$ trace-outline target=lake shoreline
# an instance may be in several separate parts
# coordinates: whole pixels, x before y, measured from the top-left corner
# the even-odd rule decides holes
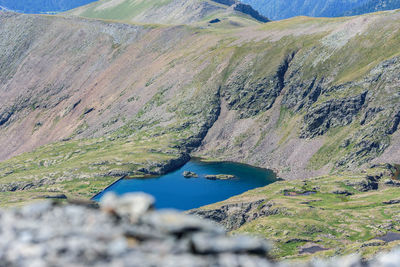
[[[106,187],[102,190],[91,197],[90,200],[93,200],[99,195],[117,183],[124,179],[130,180],[139,179],[151,179],[159,177],[175,171],[179,169],[190,161],[196,161],[206,163],[226,163],[239,164],[253,168],[255,168],[266,171],[271,171],[274,173],[276,181],[283,181],[284,179],[278,176],[278,171],[274,169],[270,169],[252,165],[245,163],[226,160],[221,160],[213,158],[194,156],[193,157],[189,154],[183,154],[178,158],[174,160],[179,162],[178,165],[173,166],[169,167],[164,167],[170,165],[171,160],[162,167],[167,171],[164,173],[151,174],[140,176],[132,176],[126,175],[119,178]]]
[[[279,179],[274,171],[245,164],[234,162],[221,161],[217,162],[205,161],[201,158],[193,157],[182,166],[173,169],[174,170],[162,175],[156,175],[149,177],[136,177],[131,179],[127,176],[122,177],[91,198],[98,202],[104,194],[108,192],[113,192],[119,195],[134,192],[143,192],[154,195],[161,208],[172,208],[180,210],[187,210],[218,202],[253,189],[265,186],[274,182],[279,181]],[[199,177],[217,176],[222,174],[232,176],[236,179],[191,179],[185,178],[183,174],[186,170],[199,174]]]

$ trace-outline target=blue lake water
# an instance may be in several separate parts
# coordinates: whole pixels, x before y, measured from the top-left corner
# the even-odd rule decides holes
[[[171,208],[181,210],[186,210],[225,200],[231,197],[252,189],[265,186],[276,181],[276,176],[272,171],[243,164],[228,162],[203,162],[197,159],[193,159],[178,170],[159,177],[150,178],[128,179],[121,180],[112,185],[96,196],[93,199],[97,201],[107,192],[113,192],[119,195],[131,192],[144,192],[153,195],[156,199],[156,209]],[[206,175],[216,175],[219,174],[228,174],[233,175],[237,178],[230,180],[209,180],[204,177]],[[182,175],[184,171],[190,171],[198,174],[200,178],[186,178]]]

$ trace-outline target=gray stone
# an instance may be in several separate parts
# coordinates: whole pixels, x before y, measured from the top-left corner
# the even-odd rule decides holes
[[[100,205],[103,210],[114,213],[120,216],[125,216],[129,217],[132,222],[137,220],[144,214],[150,210],[154,208],[155,199],[151,196],[143,193],[129,194],[124,195],[123,197],[119,198],[113,193],[107,193],[101,200]]]
[[[168,210],[156,212],[145,214],[140,220],[141,223],[146,224],[161,232],[176,235],[184,235],[189,234],[195,232],[202,232],[216,234],[222,234],[225,232],[224,229],[209,221],[202,220],[198,218],[190,216],[185,215],[176,211]]]
[[[198,176],[195,172],[185,171],[184,170],[183,175],[185,178],[198,178]]]
[[[268,251],[270,251],[271,247],[266,241],[246,236],[236,236],[232,237],[222,236],[212,236],[209,234],[199,233],[201,234],[196,234],[192,237],[192,241],[194,252],[201,254],[209,254],[232,253],[237,254],[241,253],[246,254],[253,254],[266,255]],[[209,241],[212,240],[212,242]]]
[[[152,198],[142,194],[136,194],[120,198],[110,194],[102,203],[101,209],[77,202],[73,204],[57,204],[47,201],[27,206],[19,209],[0,210],[0,267],[73,266],[128,267],[203,267],[212,266],[227,267],[244,266],[248,267],[291,266],[317,267],[334,266],[363,266],[367,267],[378,266],[399,266],[400,258],[400,250],[395,250],[389,253],[380,255],[369,262],[362,262],[359,256],[355,256],[299,263],[278,263],[269,261],[268,253],[271,249],[269,243],[264,240],[246,236],[230,236],[220,227],[209,221],[174,211],[151,211]],[[253,204],[258,207],[269,206],[262,201]],[[375,241],[367,244],[375,245]]]

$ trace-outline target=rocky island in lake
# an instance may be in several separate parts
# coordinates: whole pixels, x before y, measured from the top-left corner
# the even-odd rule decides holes
[[[221,174],[217,174],[219,175],[206,175],[205,178],[209,180],[230,180],[235,178],[235,176],[233,175]]]
[[[199,177],[198,174],[194,173],[196,172],[184,171],[183,174],[184,177],[187,178],[197,178]]]

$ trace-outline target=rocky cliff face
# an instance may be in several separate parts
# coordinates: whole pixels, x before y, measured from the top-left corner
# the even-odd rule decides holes
[[[210,131],[199,150],[199,155],[249,162],[255,164],[270,162],[265,165],[289,172],[279,171],[282,177],[305,177],[314,170],[318,170],[330,161],[336,170],[342,168],[354,168],[382,155],[397,163],[398,157],[383,154],[386,149],[397,142],[392,129],[397,129],[398,91],[398,57],[395,56],[381,62],[366,72],[350,74],[345,74],[349,69],[357,70],[363,62],[351,55],[345,64],[343,55],[347,57],[350,49],[359,55],[360,50],[352,50],[361,39],[349,32],[347,37],[339,37],[341,30],[321,38],[321,45],[307,47],[303,44],[293,43],[287,39],[280,39],[275,46],[266,49],[258,48],[257,53],[248,52],[255,48],[243,46],[240,53],[246,54],[242,61],[231,61],[222,90],[224,98],[221,118]],[[310,171],[306,175],[301,169]],[[286,48],[283,52],[279,44]],[[343,29],[351,26],[346,23]],[[278,167],[275,162],[280,162]]]

